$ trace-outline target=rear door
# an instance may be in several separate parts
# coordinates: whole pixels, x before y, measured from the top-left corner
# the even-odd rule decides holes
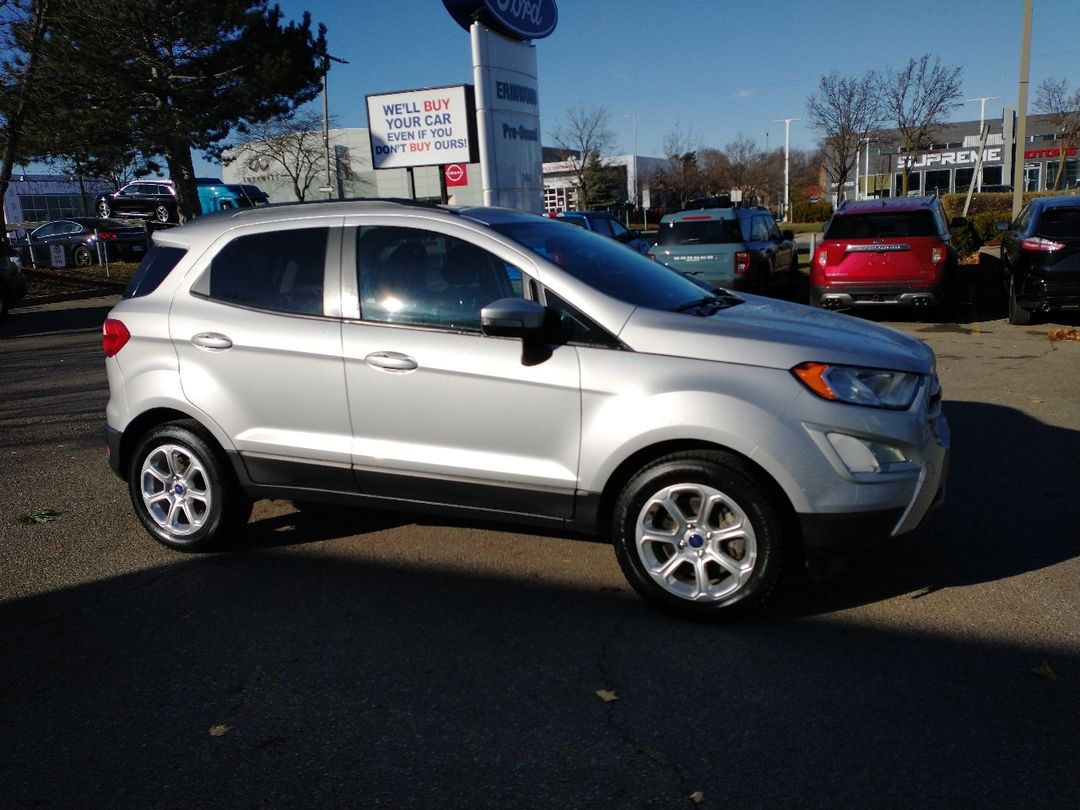
[[[304,221],[276,223],[274,231],[223,236],[210,250],[190,288],[182,286],[173,298],[169,332],[178,357],[183,390],[188,400],[232,439],[253,481],[265,484],[347,490],[353,487],[350,466],[351,433],[341,355],[341,325],[337,313],[338,265],[341,229],[339,217],[336,227]]]
[[[399,227],[400,220],[357,219],[343,242],[343,345],[347,390],[353,428],[352,458],[361,492],[375,496],[467,506],[501,512],[564,518],[573,515],[581,431],[581,397],[578,349],[559,345],[544,362],[527,363],[520,339],[488,337],[480,333],[480,308],[496,299],[528,295],[529,260],[470,230],[417,217],[412,227]]]

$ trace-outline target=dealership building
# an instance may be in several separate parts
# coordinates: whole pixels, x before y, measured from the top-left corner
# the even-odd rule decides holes
[[[849,177],[842,191],[842,198],[897,196],[903,189],[903,172],[905,161],[910,167],[908,195],[963,193],[974,183],[975,188],[1011,186],[1017,152],[1010,148],[1016,138],[1016,118],[1012,108],[1005,108],[1001,119],[989,121],[989,134],[984,145],[981,137],[982,123],[977,120],[944,124],[936,132],[937,141],[930,148],[911,155],[900,155],[898,131],[886,131],[878,138],[865,140],[860,151],[857,171]],[[1052,190],[1062,158],[1062,149],[1056,129],[1046,116],[1028,116],[1023,150],[1023,191],[1030,192]],[[1065,173],[1058,188],[1064,190],[1078,188],[1078,161],[1076,147],[1069,147],[1065,155]],[[830,178],[830,187],[836,191],[836,179]]]

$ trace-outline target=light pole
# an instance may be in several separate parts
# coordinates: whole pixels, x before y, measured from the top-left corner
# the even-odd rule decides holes
[[[787,223],[789,215],[789,199],[790,195],[789,172],[789,140],[790,122],[802,120],[798,118],[787,118],[783,119],[775,119],[774,123],[784,122],[785,126],[784,167],[784,201],[782,221]]]
[[[321,57],[323,62],[322,81],[323,109],[323,136],[326,176],[326,186],[319,190],[325,192],[328,200],[332,197],[334,189],[331,177],[331,168],[329,144],[328,105],[328,83],[327,79],[331,61],[343,64],[350,64],[346,60],[323,53]]]

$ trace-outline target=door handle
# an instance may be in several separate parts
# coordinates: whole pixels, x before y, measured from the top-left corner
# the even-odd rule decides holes
[[[207,332],[194,335],[191,339],[192,344],[203,349],[214,350],[225,350],[232,347],[233,343],[229,337],[220,333]]]
[[[386,351],[379,351],[368,354],[365,358],[365,362],[369,365],[374,367],[392,371],[410,371],[416,369],[419,365],[414,359],[402,353]]]

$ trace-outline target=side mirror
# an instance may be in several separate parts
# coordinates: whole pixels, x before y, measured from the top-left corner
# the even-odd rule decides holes
[[[500,337],[516,337],[523,338],[534,335],[544,327],[547,310],[536,302],[518,298],[503,298],[489,304],[481,309],[481,329],[484,335]]]
[[[1009,230],[1010,223],[1007,221],[1000,221],[996,223],[995,228],[998,231],[1003,232]]]

